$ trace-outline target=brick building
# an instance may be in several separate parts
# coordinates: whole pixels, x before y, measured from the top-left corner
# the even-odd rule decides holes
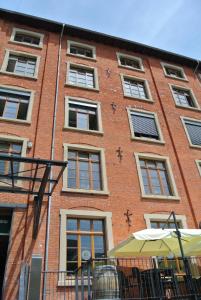
[[[199,79],[199,61],[176,54],[126,40],[55,22],[0,9],[0,151],[18,156],[63,160],[68,160],[68,167],[52,196],[43,200],[40,229],[36,240],[32,239],[33,207],[33,197],[18,194],[0,193],[0,241],[2,264],[0,277],[4,292],[4,299],[18,299],[19,279],[20,270],[23,262],[30,263],[32,256],[42,257],[43,269],[67,271],[70,275],[81,264],[83,250],[89,250],[92,257],[101,257],[116,244],[128,237],[130,233],[148,227],[161,227],[173,209],[176,213],[179,226],[185,228],[198,228],[201,220],[200,187],[201,165],[201,87]],[[9,170],[5,163],[0,162],[0,169],[3,174]]]

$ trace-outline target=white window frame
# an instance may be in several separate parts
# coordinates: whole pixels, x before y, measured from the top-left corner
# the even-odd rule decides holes
[[[191,110],[201,110],[197,100],[194,94],[193,90],[187,87],[177,85],[173,84],[169,84],[170,90],[175,103],[175,106],[181,108]],[[193,102],[195,106],[194,107],[186,106],[181,105],[176,103],[176,99],[175,98],[173,88],[174,90],[174,88],[189,92]]]
[[[19,28],[14,27],[12,31],[12,33],[10,39],[10,40],[12,43],[25,45],[31,47],[38,48],[42,49],[43,47],[44,34],[28,30],[26,30]],[[19,42],[14,40],[16,33],[18,33],[22,34],[27,35],[41,39],[40,40],[40,41],[39,45],[34,45],[29,43],[23,42]]]
[[[201,175],[201,160],[195,160],[195,162],[197,166],[200,177]]]
[[[63,272],[66,272],[66,263],[67,259],[66,254],[66,230],[67,218],[69,217],[73,218],[71,217],[98,219],[102,218],[105,222],[105,230],[106,244],[106,248],[109,252],[114,246],[113,240],[112,225],[112,214],[111,212],[107,212],[82,210],[60,209],[60,253],[59,266],[59,270]],[[73,278],[71,277],[68,282],[68,279],[64,280],[64,275],[63,277],[61,273],[61,278],[59,278],[58,285],[60,286],[71,285],[75,285],[75,280],[71,279]]]
[[[63,186],[62,191],[65,192],[81,193],[86,194],[109,195],[108,187],[107,182],[106,168],[105,153],[105,149],[103,148],[99,148],[87,145],[73,144],[69,144],[65,143],[63,144],[64,150],[64,161],[68,161],[68,150],[74,150],[98,153],[100,156],[101,177],[102,189],[103,190],[90,190],[82,189],[68,188],[68,177],[67,179],[68,174],[68,170],[67,167],[64,171],[63,176]]]
[[[144,68],[142,60],[140,57],[132,56],[134,55],[129,55],[124,53],[116,52],[118,64],[120,67],[132,70],[141,71],[139,72],[144,72]],[[122,57],[137,61],[139,63],[140,69],[129,66],[125,66],[121,64],[121,60],[119,59]]]
[[[180,200],[177,189],[176,184],[171,166],[169,157],[165,156],[163,156],[147,153],[134,153],[138,174],[141,191],[141,194],[142,198],[146,198],[158,200],[158,199],[167,200]],[[169,181],[170,188],[173,194],[173,195],[170,196],[166,195],[157,195],[151,194],[149,195],[145,193],[145,191],[142,177],[140,164],[140,160],[141,158],[144,159],[149,159],[157,161],[161,161],[165,163],[166,168]]]
[[[201,145],[196,145],[192,144],[190,137],[188,133],[188,131],[186,127],[185,120],[199,123],[201,127],[201,120],[196,119],[192,118],[186,117],[181,116],[180,118],[182,122],[184,129],[185,132],[188,140],[189,142],[190,147],[195,148],[199,148],[200,150],[201,146]]]
[[[64,129],[67,129],[75,131],[90,133],[95,134],[103,134],[102,122],[101,113],[101,106],[100,102],[95,101],[83,98],[67,96],[65,98],[65,120]],[[83,104],[87,106],[88,105],[92,104],[96,106],[97,112],[97,118],[98,130],[90,130],[82,129],[74,127],[71,127],[67,124],[69,124],[69,101],[72,101],[78,104],[80,103],[81,105]]]
[[[154,143],[165,144],[162,132],[160,126],[159,120],[157,114],[158,113],[147,111],[148,110],[135,109],[128,107],[127,110],[129,122],[131,134],[131,139],[134,140],[149,142]],[[155,122],[158,132],[159,136],[159,140],[157,140],[150,138],[140,137],[136,137],[135,134],[132,123],[132,117],[131,119],[132,112],[140,114],[144,114],[151,115],[154,117]]]
[[[163,71],[165,76],[173,79],[184,81],[188,81],[188,80],[185,73],[183,68],[175,65],[163,62],[161,62],[161,67],[162,65]],[[171,68],[177,70],[181,72],[183,76],[183,78],[172,76],[166,73],[166,67]]]
[[[78,57],[89,60],[96,60],[96,47],[88,44],[75,41],[71,40],[67,40],[67,54],[73,56]],[[87,49],[90,49],[92,52],[92,57],[89,57],[77,54],[70,53],[70,48],[72,45],[76,47],[76,46],[79,47]]]
[[[0,120],[16,123],[31,123],[31,119],[33,107],[34,99],[35,95],[35,91],[26,89],[19,87],[7,85],[0,85],[0,89],[1,87],[3,88],[20,91],[25,92],[29,92],[30,94],[30,98],[27,112],[27,116],[26,120],[15,119],[11,119],[2,117],[0,117]]]
[[[171,214],[166,214],[160,213],[162,214],[156,213],[158,214],[152,213],[154,214],[150,213],[152,214],[144,214],[145,224],[146,222],[146,226],[149,230],[151,227],[151,221],[167,221],[170,215]],[[187,225],[186,216],[184,215],[176,215],[176,220],[180,222],[182,224],[182,228],[185,229],[189,228],[188,227]],[[174,219],[170,218],[170,222],[171,221]]]
[[[146,79],[137,77],[136,76],[132,76],[123,74],[120,74],[122,85],[124,97],[130,98],[142,101],[151,102],[153,103],[153,101],[151,93],[148,82]],[[144,84],[145,89],[148,96],[148,98],[142,98],[134,96],[128,95],[126,93],[124,85],[124,79],[127,79],[125,78],[135,81],[143,82]]]
[[[8,135],[4,134],[0,134],[0,141],[11,142],[11,143],[15,142],[17,143],[21,142],[22,144],[21,158],[22,157],[26,157],[27,148],[27,144],[29,140],[28,138],[24,138],[16,136]],[[24,163],[20,163],[19,173],[20,171],[21,173],[24,169]],[[23,182],[20,180],[18,180],[16,185],[19,187],[21,187],[23,186]],[[6,184],[2,183],[0,183],[1,186],[7,186]]]
[[[66,81],[66,85],[73,87],[76,87],[81,88],[86,90],[90,90],[99,91],[99,90],[98,73],[97,68],[88,66],[81,64],[74,63],[70,62],[67,62],[67,66]],[[79,68],[87,70],[92,71],[94,75],[94,82],[95,86],[93,88],[87,87],[80,85],[76,85],[69,82],[69,76],[70,68],[72,67]]]
[[[12,50],[10,49],[6,49],[5,52],[5,54],[2,66],[1,67],[0,73],[11,75],[19,77],[34,79],[37,79],[38,77],[39,68],[40,60],[40,56],[26,52]],[[36,63],[35,72],[34,76],[23,75],[14,73],[15,72],[10,72],[6,71],[8,63],[10,53],[11,54],[16,55],[33,58],[36,58]]]

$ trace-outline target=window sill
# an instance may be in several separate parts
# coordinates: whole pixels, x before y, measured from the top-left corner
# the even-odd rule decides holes
[[[198,107],[189,107],[176,104],[174,105],[178,108],[179,108],[187,110],[189,110],[201,112],[201,109]]]
[[[145,199],[160,200],[170,200],[170,201],[174,200],[179,201],[180,199],[181,198],[177,196],[173,196],[159,195],[150,195],[142,194],[142,195],[141,197]]]
[[[188,79],[184,78],[175,77],[165,74],[165,77],[173,79],[173,80],[177,80],[186,82],[190,81]]]
[[[82,129],[70,127],[68,126],[64,126],[63,130],[64,129],[65,131],[69,130],[67,131],[73,131],[83,133],[95,135],[103,135],[104,133],[103,131],[89,130]]]
[[[133,141],[137,141],[141,142],[139,141],[143,142],[154,143],[163,145],[166,143],[162,140],[157,140],[153,139],[143,138],[131,137],[131,140]]]
[[[154,103],[154,100],[153,99],[141,98],[136,97],[132,96],[131,96],[124,94],[124,97],[127,98],[134,99],[144,102]]]
[[[20,45],[25,46],[31,48],[37,49],[41,50],[43,48],[43,44],[42,46],[40,45],[32,45],[28,43],[13,41],[14,40],[10,40],[9,43]]]
[[[35,76],[34,77],[23,75],[18,74],[2,70],[0,70],[1,75],[2,74],[9,75],[16,77],[24,78],[29,79],[36,80],[39,78]]]
[[[85,90],[96,91],[94,92],[99,92],[99,88],[94,88],[86,87],[79,85],[75,85],[67,82],[66,81],[65,86],[67,86],[75,88],[80,88]]]
[[[31,123],[31,122],[27,120],[13,119],[6,118],[2,117],[0,117],[0,121],[2,121],[14,123],[21,124],[30,125]]]
[[[141,73],[145,73],[145,70],[143,69],[139,69],[127,66],[121,65],[119,63],[118,67],[121,68],[122,68],[134,71],[141,72]]]
[[[67,52],[66,54],[73,57],[77,57],[83,59],[92,61],[97,62],[97,59],[93,57],[92,58],[88,57],[87,57],[80,55],[69,53]]]
[[[62,190],[62,192],[76,193],[83,194],[101,195],[103,195],[108,196],[109,194],[109,192],[107,191],[100,191],[92,190],[78,189],[74,189],[63,187]]]

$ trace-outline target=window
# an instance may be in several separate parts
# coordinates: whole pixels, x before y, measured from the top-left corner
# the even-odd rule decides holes
[[[185,130],[186,133],[189,141],[192,146],[196,146],[200,147],[201,145],[201,122],[193,119],[182,118],[182,120]]]
[[[151,198],[178,199],[178,195],[177,191],[172,172],[170,166],[169,159],[166,157],[162,157],[154,155],[148,156],[150,155],[143,154],[135,154],[140,182],[142,193],[143,197]]]
[[[148,84],[146,80],[128,76],[121,75],[124,93],[124,96],[126,96],[143,100],[152,101],[149,89]]]
[[[92,153],[80,151],[70,150],[68,152],[68,188],[74,188],[90,190],[101,190],[102,188],[100,168],[100,157],[99,153]]]
[[[144,214],[144,218],[146,223],[147,228],[171,228],[169,229],[175,228],[175,225],[171,217],[167,224],[168,217],[169,219],[170,214]],[[187,228],[186,217],[185,215],[176,215],[176,219],[178,227],[181,228]]]
[[[149,223],[151,224],[151,228],[156,229],[160,229],[161,227],[161,229],[165,228],[170,229],[175,229],[175,225],[174,221],[170,221],[166,222],[166,220],[162,221],[163,220],[158,221],[160,220],[153,220]],[[176,223],[178,227],[178,228],[182,228],[181,224],[178,220]]]
[[[201,177],[201,160],[195,160],[197,167],[200,175]]]
[[[165,74],[167,77],[171,77],[177,79],[183,80],[187,80],[187,79],[184,72],[183,68],[169,64],[163,63],[161,63],[162,66]]]
[[[19,157],[21,156],[22,148],[22,143],[11,142],[3,141],[0,140],[0,158],[2,154],[3,155],[9,155]],[[5,175],[11,172],[10,166],[10,162],[1,160],[1,157],[0,160],[0,173],[1,175]],[[14,162],[13,168],[13,172],[16,173],[19,171],[19,164],[18,162]],[[5,179],[2,179],[2,181],[5,181]]]
[[[26,53],[19,52],[6,50],[6,53],[4,61],[2,67],[1,72],[5,73],[14,74],[20,76],[26,77],[35,78],[37,77],[39,62],[39,57],[30,55]]]
[[[188,108],[198,108],[198,104],[192,91],[184,88],[182,87],[174,86],[170,86],[172,91],[175,102],[177,106],[180,106]]]
[[[66,98],[66,105],[67,123],[64,127],[87,131],[91,131],[95,132],[97,131],[102,132],[102,128],[100,112],[100,104],[89,100],[79,99],[74,98],[70,97],[72,98]]]
[[[31,92],[19,89],[12,89],[4,87],[0,87],[0,117],[7,119],[22,120],[28,120],[28,112],[31,100],[32,94]]]
[[[93,211],[83,210],[70,210],[60,209],[60,218],[61,222],[60,229],[60,271],[67,271],[69,275],[73,275],[73,271],[82,264],[84,260],[83,253],[84,250],[88,250],[90,253],[92,258],[100,258],[106,255],[107,251],[113,249],[112,218],[112,212],[104,212],[92,210]],[[64,284],[63,278],[61,278],[61,282],[59,282],[59,285],[69,284],[67,280]],[[71,283],[72,285],[72,278]]]
[[[117,53],[117,57],[119,66],[140,71],[144,71],[143,64],[142,65],[142,60],[140,58],[133,56],[120,53]]]
[[[96,50],[93,46],[82,43],[80,43],[72,41],[68,41],[67,44],[67,53],[72,55],[79,56],[83,58],[94,59],[96,58]]]
[[[68,166],[66,172],[64,172],[64,177],[66,178],[64,181],[64,191],[69,191],[78,192],[108,194],[107,188],[106,177],[105,162],[104,153],[103,149],[99,149],[95,147],[89,147],[85,148],[85,146],[81,145],[72,145],[64,144],[65,157],[68,161]]]
[[[163,142],[162,134],[160,130],[159,123],[156,113],[152,113],[144,112],[136,110],[128,109],[130,125],[131,127],[132,138],[142,140],[148,141]]]
[[[96,258],[100,258],[106,255],[105,235],[104,228],[104,219],[97,219],[75,218],[71,218],[67,218],[66,238],[67,240],[67,274],[71,274],[85,262],[82,253],[87,250],[91,254],[91,258],[95,259]]]
[[[96,70],[94,68],[84,67],[86,66],[74,65],[70,64],[68,67],[68,84],[84,88],[93,89],[98,89],[97,74]]]
[[[42,48],[43,44],[43,41],[44,35],[39,33],[26,30],[25,30],[18,28],[13,28],[13,31],[11,37],[11,41],[14,42],[30,46]]]

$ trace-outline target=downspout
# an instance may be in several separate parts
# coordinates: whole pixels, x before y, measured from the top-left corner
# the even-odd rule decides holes
[[[62,40],[65,24],[62,24],[62,28],[59,41],[58,59],[57,68],[56,82],[55,97],[53,120],[52,135],[51,152],[50,159],[52,160],[54,159],[55,151],[55,137],[56,121],[58,102],[59,80],[60,71],[61,53],[61,46]],[[48,199],[47,218],[46,227],[46,231],[45,250],[44,267],[44,271],[47,272],[48,270],[48,258],[49,244],[50,224],[51,218],[50,220],[51,214],[51,208],[52,196],[49,196]],[[46,272],[44,278],[43,298],[44,300],[45,298],[46,278]],[[53,179],[52,173],[51,171],[50,178],[51,179]],[[50,185],[50,191],[51,189],[51,183]]]

